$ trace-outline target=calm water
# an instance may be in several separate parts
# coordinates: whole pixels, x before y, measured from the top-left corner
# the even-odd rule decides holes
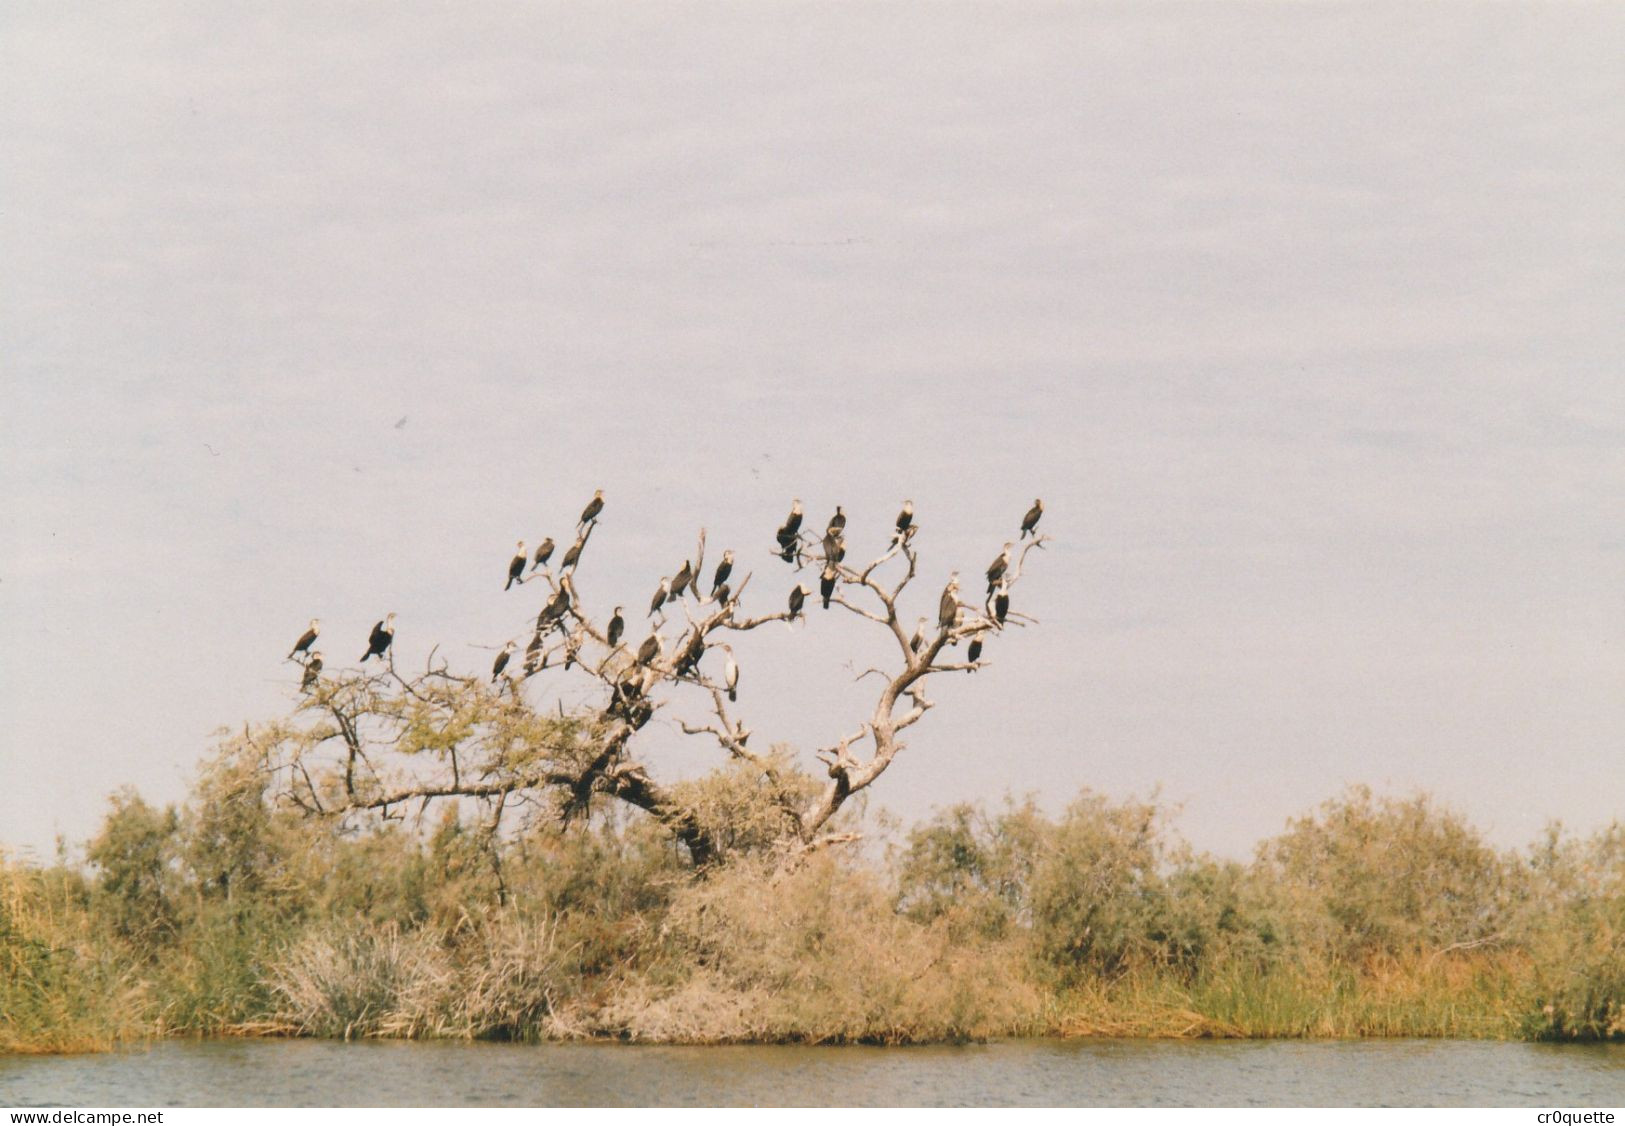
[[[241,1105],[937,1105],[1625,1105],[1625,1045],[1588,1047],[1441,1041],[1322,1042],[1017,1041],[974,1046],[925,1048],[655,1047],[608,1044],[523,1045],[264,1040],[160,1043],[147,1050],[64,1058],[0,1058],[0,1104],[84,1106]]]

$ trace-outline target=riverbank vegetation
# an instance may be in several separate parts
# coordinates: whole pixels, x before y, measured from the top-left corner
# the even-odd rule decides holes
[[[1083,794],[1057,817],[1026,803],[954,807],[907,831],[892,830],[884,856],[873,841],[787,851],[769,829],[787,765],[766,789],[744,768],[706,778],[684,800],[730,826],[723,855],[699,866],[658,819],[612,806],[505,835],[447,805],[431,823],[382,818],[365,825],[306,817],[277,804],[249,736],[227,742],[182,808],[157,808],[130,791],[115,795],[101,830],[78,859],[0,865],[0,1051],[78,1051],[164,1034],[527,1039],[597,1037],[666,1042],[777,1041],[889,1043],[1021,1035],[1344,1037],[1351,1036],[1521,1037],[1558,1040],[1625,1038],[1625,825],[1579,840],[1554,828],[1530,849],[1497,851],[1463,820],[1424,797],[1396,801],[1356,788],[1291,823],[1246,863],[1217,860],[1183,846],[1157,804]]]

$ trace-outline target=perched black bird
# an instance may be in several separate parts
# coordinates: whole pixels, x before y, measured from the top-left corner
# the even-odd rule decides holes
[[[312,618],[307,629],[298,639],[295,645],[288,655],[289,659],[295,658],[297,654],[307,653],[320,632],[320,619]]]
[[[912,500],[905,500],[901,510],[896,519],[894,540],[899,540],[903,538],[912,524],[914,512]]]
[[[622,614],[622,606],[615,606],[614,612],[606,628],[606,637],[609,647],[613,650],[617,645],[624,632],[625,624]]]
[[[577,538],[561,560],[561,571],[574,568],[578,563],[585,545],[585,536]]]
[[[696,629],[689,640],[680,653],[673,672],[679,675],[694,675],[697,671],[698,665],[704,654],[706,648],[703,635]]]
[[[551,537],[547,537],[538,545],[533,558],[533,569],[540,568],[548,562],[555,548],[555,543]]]
[[[604,508],[603,489],[597,489],[592,499],[582,512],[579,525],[585,525],[595,520]]]
[[[806,598],[810,592],[803,585],[799,584],[790,592],[788,599],[789,621],[793,622],[802,612]]]
[[[731,597],[731,589],[727,583],[724,583],[714,589],[712,593],[712,601],[720,605],[726,605]]]
[[[376,656],[381,659],[393,642],[395,613],[387,614],[386,619],[375,624],[370,635],[368,648],[361,659],[362,664],[369,658]]]
[[[1021,525],[1019,538],[1024,538],[1030,533],[1036,537],[1036,526],[1042,516],[1044,511],[1041,499],[1035,499],[1034,504],[1025,515]]]
[[[322,654],[318,651],[311,651],[305,665],[301,685],[301,692],[309,692],[316,685],[319,674],[323,666]]]
[[[939,603],[939,628],[948,629],[954,625],[958,611],[958,596],[959,584],[957,572],[950,575],[949,582],[942,593]]]
[[[803,520],[803,509],[800,501],[797,497],[793,502],[792,508],[786,520],[779,530],[778,535],[781,542],[786,538],[793,537],[798,533]]]
[[[994,617],[1001,627],[1005,623],[1009,611],[1010,599],[1007,585],[1000,583],[993,596],[992,603]]]
[[[967,651],[967,661],[972,664],[976,663],[979,660],[982,653],[983,645],[982,639],[979,635],[972,640]]]
[[[1013,545],[1007,541],[1001,553],[989,566],[986,572],[989,593],[991,593],[1007,571],[1010,563],[1010,552]]]
[[[825,536],[822,544],[825,560],[831,564],[838,564],[843,561],[846,551],[844,541],[839,532],[831,529]]]
[[[925,648],[927,641],[927,630],[928,618],[921,616],[918,621],[916,630],[911,639],[909,645],[911,652],[918,654]]]
[[[663,651],[663,641],[658,633],[652,633],[641,646],[637,654],[637,662],[642,665],[649,665],[660,656]]]
[[[725,551],[714,573],[712,587],[713,598],[718,589],[723,587],[733,568],[734,552],[730,549]]]
[[[820,593],[823,609],[829,609],[838,577],[838,572],[834,564],[828,564],[823,570],[820,577]]]
[[[521,540],[516,544],[516,554],[511,560],[508,568],[507,581],[504,590],[508,589],[516,582],[523,582],[523,576],[527,561],[525,542]]]
[[[562,620],[570,602],[569,588],[561,584],[544,606],[538,618],[537,625],[538,630],[545,630]]]
[[[796,534],[786,535],[781,529],[777,539],[780,558],[787,562],[795,562],[799,540]]]
[[[651,720],[654,710],[654,705],[646,699],[639,701],[629,709],[628,723],[634,731],[639,730]]]
[[[671,591],[671,583],[669,579],[663,577],[654,597],[650,602],[649,617],[658,613],[666,601]]]
[[[687,559],[671,581],[670,590],[667,601],[677,601],[690,585],[694,577],[694,572],[691,561]]]
[[[512,641],[508,641],[495,659],[492,670],[492,683],[496,682],[499,678],[508,664],[516,644]]]
[[[843,511],[841,506],[838,505],[826,528],[826,533],[834,533],[838,535],[844,532],[847,522],[847,518]]]

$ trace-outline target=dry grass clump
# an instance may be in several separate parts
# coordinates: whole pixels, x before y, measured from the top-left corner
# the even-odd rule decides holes
[[[1043,1029],[1044,997],[1024,970],[1025,957],[1007,944],[953,942],[946,927],[919,924],[894,912],[887,890],[870,874],[822,854],[785,869],[766,859],[735,863],[686,889],[673,903],[664,928],[661,970],[629,983],[606,1011],[606,1018],[634,1039],[689,1042],[764,1041],[895,1043],[963,1040]]]
[[[269,977],[276,1004],[261,1028],[302,1035],[348,1039],[360,1037],[499,1039],[530,1039],[571,1033],[574,1027],[557,1013],[559,998],[569,995],[578,981],[575,967],[559,950],[553,923],[508,910],[479,922],[466,934],[449,938],[428,930],[407,932],[391,922],[376,930],[326,927],[305,935],[274,963]]]

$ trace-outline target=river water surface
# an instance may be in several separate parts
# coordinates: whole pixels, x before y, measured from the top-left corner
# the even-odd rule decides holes
[[[118,1053],[65,1057],[0,1057],[0,1104],[77,1106],[664,1105],[1191,1105],[1195,1106],[1342,1105],[1625,1106],[1625,1046],[1556,1046],[1515,1043],[1435,1041],[1355,1041],[1351,1042],[1036,1040],[949,1047],[899,1048],[768,1046],[675,1047],[592,1044],[527,1045],[289,1040],[168,1041]]]

